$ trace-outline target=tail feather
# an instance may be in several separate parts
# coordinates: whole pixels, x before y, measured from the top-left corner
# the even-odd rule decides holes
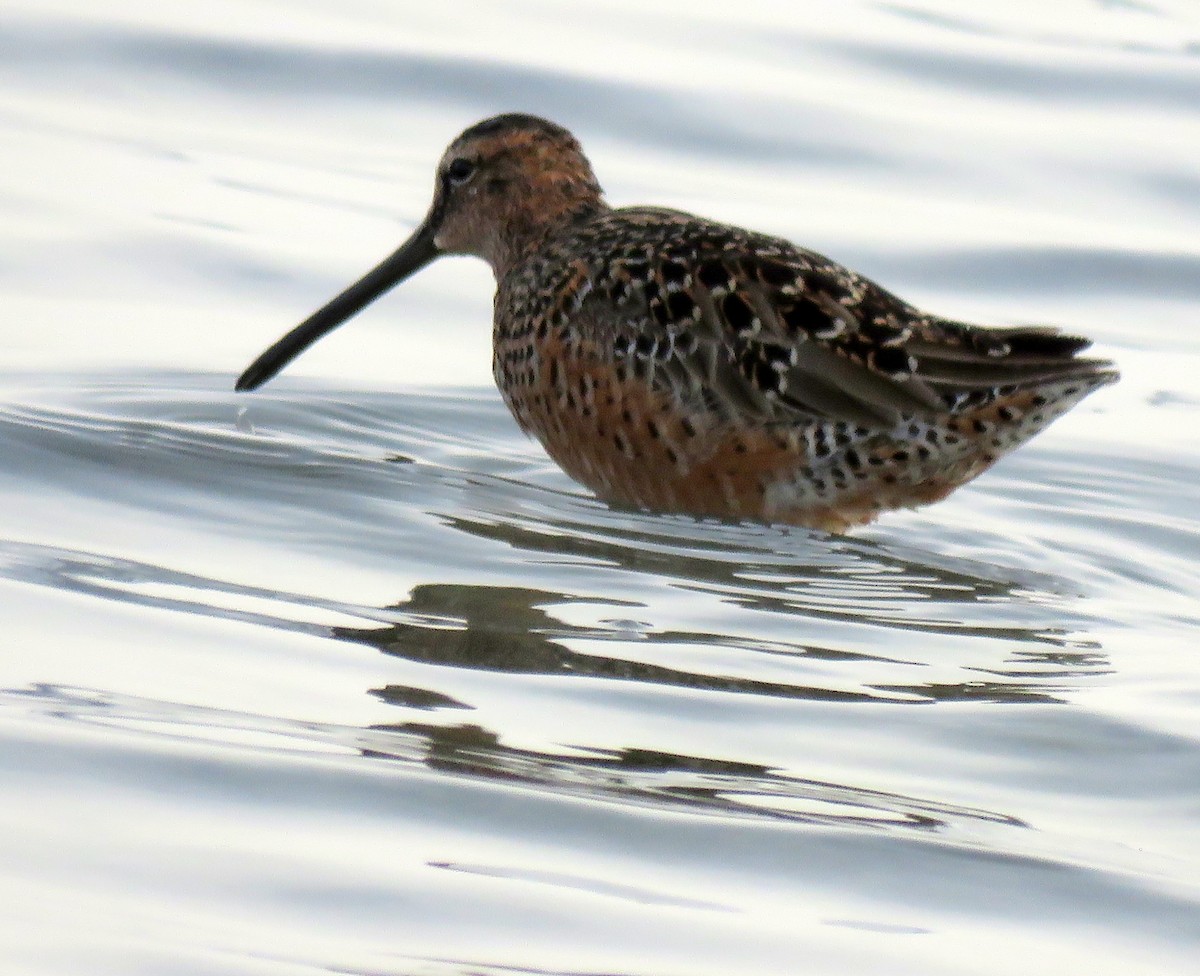
[[[1072,357],[1091,346],[1091,340],[1084,337],[1066,334],[1049,327],[1015,327],[1005,329],[991,330],[991,334],[1005,343],[1009,348],[1009,355],[1016,357],[1042,357],[1057,358]]]
[[[963,390],[1002,386],[1027,386],[1114,371],[1112,362],[1097,359],[1039,360],[1017,360],[971,361],[926,359],[918,357],[918,373],[926,382],[939,387]]]
[[[1076,358],[1092,344],[1087,338],[1063,333],[1051,327],[1029,326],[985,328],[947,321],[937,321],[924,333],[914,336],[906,348],[917,362],[916,374],[945,393],[962,392],[1000,386],[1036,386],[1061,380],[1085,379],[1101,374],[1116,378],[1117,373],[1111,361],[1094,358]]]

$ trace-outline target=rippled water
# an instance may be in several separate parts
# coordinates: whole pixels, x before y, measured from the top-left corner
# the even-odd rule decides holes
[[[0,15],[0,350],[0,766],[0,946],[8,971],[24,973],[453,974],[1186,973],[1200,950],[1200,496],[1200,176],[1200,21],[1192,4],[1157,2],[775,4],[608,4],[408,5],[378,0],[121,5],[113,11],[77,0],[13,0]],[[490,279],[481,263],[444,260],[324,342],[262,393],[234,395],[232,379],[261,348],[393,247],[426,208],[436,157],[465,124],[509,108],[548,114],[579,132],[613,201],[669,204],[786,235],[850,263],[927,308],[980,321],[1050,321],[1094,336],[1125,376],[950,501],[845,536],[615,512],[570,482],[515,427],[489,383]]]

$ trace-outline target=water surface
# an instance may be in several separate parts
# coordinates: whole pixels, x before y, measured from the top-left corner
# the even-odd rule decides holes
[[[955,4],[934,2],[739,6],[738,15],[681,4],[506,5],[246,2],[199,6],[16,1],[0,17],[0,280],[6,313],[0,325],[0,766],[0,941],[13,972],[44,974],[664,974],[1188,972],[1200,947],[1200,712],[1195,641],[1200,614],[1200,339],[1195,324],[1200,294],[1200,28],[1188,3]],[[489,382],[490,276],[479,262],[444,260],[319,345],[259,394],[233,394],[232,380],[259,350],[392,248],[424,212],[442,146],[467,123],[512,108],[548,114],[580,134],[613,201],[668,204],[784,234],[854,265],[922,306],[984,322],[1047,321],[1094,336],[1124,377],[949,501],[848,535],[617,512],[573,484],[515,426]]]

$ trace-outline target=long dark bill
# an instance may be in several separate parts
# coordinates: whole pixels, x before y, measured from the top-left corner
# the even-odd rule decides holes
[[[434,242],[433,221],[427,219],[399,249],[262,353],[237,380],[234,388],[239,391],[254,390],[272,378],[308,347],[361,310],[370,303],[432,261],[440,253]]]

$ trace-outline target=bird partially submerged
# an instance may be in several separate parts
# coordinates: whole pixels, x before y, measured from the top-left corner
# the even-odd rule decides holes
[[[884,510],[936,501],[983,471],[1118,374],[1110,361],[1078,357],[1089,341],[1044,327],[983,328],[920,312],[858,273],[787,241],[664,208],[610,208],[578,142],[566,129],[533,115],[507,114],[477,123],[453,141],[438,164],[433,202],[423,222],[396,252],[263,353],[237,381],[237,390],[252,390],[270,379],[305,348],[441,254],[474,254],[490,263],[497,282],[493,334],[493,368],[498,387],[521,428],[536,436],[567,473],[607,500],[648,510],[776,521],[836,530],[869,521]]]

